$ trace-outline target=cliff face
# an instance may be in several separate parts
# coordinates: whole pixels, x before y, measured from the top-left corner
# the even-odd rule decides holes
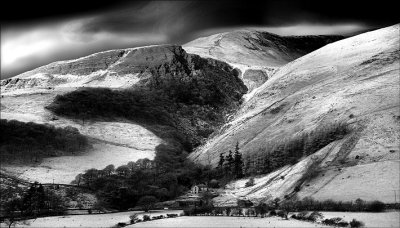
[[[338,122],[344,122],[354,129],[351,134],[340,140],[331,143],[313,155],[306,157],[295,165],[289,165],[272,174],[259,179],[256,186],[251,188],[243,188],[244,180],[232,183],[232,192],[221,198],[220,203],[228,201],[230,196],[255,198],[282,197],[287,194],[291,194],[297,185],[302,186],[298,196],[312,196],[320,199],[353,200],[359,197],[365,199],[377,199],[388,202],[394,201],[393,192],[399,190],[399,155],[400,131],[399,124],[400,116],[399,109],[400,105],[399,56],[399,25],[363,34],[333,43],[295,60],[280,68],[273,77],[256,89],[236,114],[231,121],[226,124],[219,133],[190,156],[194,161],[205,163],[211,159],[216,165],[220,153],[225,153],[238,142],[245,156],[259,155],[263,148],[274,142],[313,131],[319,127]],[[307,170],[317,159],[321,174],[305,183],[301,181]],[[285,176],[284,180],[279,178]]]

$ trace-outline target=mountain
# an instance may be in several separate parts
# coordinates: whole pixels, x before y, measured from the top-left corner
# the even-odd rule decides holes
[[[226,194],[216,199],[219,205],[235,204],[237,198],[245,198],[255,200],[264,200],[276,197],[284,198],[296,194],[300,197],[311,196],[317,199],[352,200],[359,198],[366,200],[380,200],[386,202],[394,202],[396,191],[400,188],[399,177],[400,110],[399,47],[399,24],[342,40],[327,45],[279,68],[271,78],[254,91],[228,123],[204,145],[189,156],[193,161],[216,165],[220,154],[232,150],[237,142],[243,155],[256,163],[258,158],[266,158],[279,155],[269,153],[273,151],[290,151],[290,143],[280,144],[311,136],[318,138],[320,133],[328,138],[323,144],[317,145],[318,150],[313,154],[304,156],[292,164],[285,164],[279,169],[269,174],[260,176],[255,179],[256,186],[244,188],[246,180],[235,181],[228,185]],[[350,129],[348,133],[334,139],[325,132],[340,125],[345,125]]]
[[[276,69],[302,56],[327,44],[345,38],[341,36],[281,36],[263,31],[251,29],[239,30],[217,34],[206,37],[199,38],[183,45],[183,47],[187,52],[199,55],[203,57],[217,59],[228,63],[241,71],[242,79],[250,91],[262,84],[269,78]]]
[[[162,45],[106,51],[73,60],[56,62],[1,81],[1,119],[40,123],[46,127],[27,123],[26,128],[32,128],[50,129],[54,126],[68,138],[70,132],[87,137],[90,148],[82,154],[68,155],[56,152],[40,161],[32,163],[1,163],[2,170],[30,181],[70,183],[77,174],[91,168],[101,169],[110,164],[118,166],[143,158],[153,159],[162,143],[184,152],[192,152],[188,157],[198,163],[216,165],[221,154],[233,149],[238,142],[247,167],[252,168],[256,176],[254,187],[244,187],[247,178],[231,182],[226,187],[226,192],[214,200],[219,205],[235,204],[241,198],[262,201],[276,197],[311,196],[318,199],[351,200],[360,199],[393,202],[395,191],[399,189],[399,99],[399,24],[349,38],[320,36],[286,37],[250,30],[231,32],[199,39],[182,46]],[[8,148],[0,147],[1,152],[13,153]],[[22,124],[11,121],[12,126]]]
[[[2,168],[12,171],[22,177],[43,182],[51,182],[53,178],[62,183],[72,181],[77,174],[89,168],[103,168],[109,164],[120,165],[142,158],[153,158],[157,146],[163,143],[180,144],[188,152],[201,143],[224,122],[225,117],[239,106],[241,97],[247,90],[243,83],[238,77],[238,72],[227,64],[217,60],[202,58],[196,55],[186,53],[179,45],[159,45],[146,47],[107,51],[74,60],[56,62],[1,81],[2,99],[1,118],[6,119],[15,119],[20,121],[50,124],[59,127],[71,126],[77,128],[80,133],[88,137],[94,148],[83,155],[75,156],[59,156],[46,158],[38,164],[2,164]],[[2,147],[2,153],[7,152],[7,148]]]

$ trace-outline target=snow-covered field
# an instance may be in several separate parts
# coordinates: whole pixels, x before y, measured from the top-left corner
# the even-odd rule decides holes
[[[104,121],[80,123],[59,116],[56,120],[52,119],[53,114],[44,107],[50,103],[56,95],[70,91],[74,88],[64,88],[49,92],[22,94],[2,97],[1,119],[13,119],[24,122],[32,122],[49,124],[59,127],[71,126],[76,128],[84,135],[94,139],[92,141],[93,148],[83,155],[53,157],[44,159],[40,164],[26,165],[10,165],[2,164],[1,168],[11,174],[15,174],[19,177],[31,181],[38,181],[44,183],[48,183],[53,182],[66,184],[71,182],[77,174],[91,168],[101,169],[110,164],[117,166],[126,164],[130,161],[135,161],[142,158],[146,158],[153,159],[155,155],[154,148],[163,141],[153,133],[145,128],[139,125],[125,121],[119,122],[108,122]]]
[[[185,216],[172,219],[157,220],[133,225],[128,227],[328,227],[323,225],[290,219],[291,220],[286,220],[276,217],[261,218],[245,217],[219,217],[197,216]],[[322,212],[325,218],[342,217],[344,221],[350,222],[353,218],[360,221],[364,222],[365,227],[399,227],[400,223],[400,211],[395,212],[376,213],[354,212]]]
[[[104,214],[78,215],[58,216],[38,218],[33,220],[29,220],[27,221],[29,225],[18,225],[15,227],[44,227],[50,227],[54,228],[61,227],[65,228],[72,227],[112,227],[121,222],[129,223],[129,216],[135,213],[139,213],[139,218],[146,214],[152,216],[164,215],[169,214],[179,214],[183,212],[180,210],[164,210],[160,211],[153,211],[150,213],[138,212],[133,211],[116,213]],[[169,219],[163,219],[162,221],[166,221]],[[1,228],[6,224],[1,224]],[[139,224],[144,224],[143,222]]]
[[[244,227],[300,227],[327,227],[321,225],[312,223],[295,220],[285,220],[281,218],[275,217],[265,218],[243,217],[225,217],[193,216],[186,216],[170,219],[166,219],[150,221],[151,222],[140,223],[128,226],[126,227]]]
[[[181,217],[164,219],[138,223],[127,227],[329,227],[324,225],[301,221],[291,219],[287,220],[277,217],[260,218],[248,217],[235,217],[213,216],[183,216]],[[139,213],[139,218],[146,214],[152,216],[171,214],[181,214],[183,210],[163,210],[159,211],[153,211],[149,213],[131,211],[127,212],[104,214],[80,215],[57,216],[40,218],[27,221],[29,225],[18,225],[15,227],[105,227],[111,227],[121,222],[129,223],[129,216],[135,213]],[[346,221],[350,222],[353,218],[365,223],[365,227],[399,227],[400,221],[400,211],[395,212],[376,213],[354,212],[322,212],[325,218],[341,217]],[[1,224],[1,228],[6,224]]]
[[[322,212],[325,218],[341,217],[346,221],[350,222],[353,218],[357,220],[361,221],[365,223],[365,227],[400,227],[400,211],[392,211],[394,212],[376,213],[354,212]]]
[[[64,156],[45,158],[39,165],[22,165],[18,166],[12,165],[2,165],[1,169],[5,169],[9,173],[17,175],[20,178],[30,181],[37,181],[43,183],[50,183],[54,180],[55,183],[68,184],[80,173],[91,168],[102,169],[111,164],[115,165],[115,167],[126,164],[130,161],[135,161],[139,159],[146,158],[153,159],[155,155],[154,151],[145,151],[103,143],[98,143],[93,145],[93,149],[88,153],[84,155],[72,156]]]

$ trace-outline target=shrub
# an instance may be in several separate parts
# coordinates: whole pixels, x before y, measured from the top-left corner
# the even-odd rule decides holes
[[[338,217],[333,217],[335,218],[326,219],[322,221],[323,224],[331,226],[338,226],[339,223],[343,222],[342,218]]]
[[[269,216],[276,216],[277,214],[278,213],[274,210],[272,210],[269,212]]]
[[[139,205],[143,207],[144,211],[146,211],[146,212],[153,208],[155,203],[158,201],[156,197],[149,195],[151,196],[145,196],[141,197],[137,203]]]
[[[345,221],[341,221],[337,223],[337,226],[342,227],[346,227],[350,224],[349,223]]]
[[[363,227],[364,225],[365,224],[361,221],[359,221],[355,219],[354,219],[349,223],[350,225],[350,227],[355,228]]]
[[[119,224],[118,222],[116,227],[125,227],[127,224],[123,222],[119,222]]]
[[[288,213],[286,211],[282,210],[278,210],[276,213],[276,215],[282,218],[288,219]]]
[[[200,214],[211,213],[214,209],[214,207],[210,205],[204,205],[200,207],[196,207],[193,211],[193,214],[198,215],[196,214]]]
[[[303,211],[297,214],[297,219],[300,220],[307,220],[308,214],[308,212],[307,211]]]
[[[374,201],[370,203],[369,203],[367,207],[367,211],[376,212],[380,212],[384,211],[386,206],[385,205],[383,202],[379,201]]]
[[[137,213],[133,214],[129,216],[130,220],[130,222],[131,224],[135,224],[136,223],[138,219],[138,215],[136,214]]]
[[[176,214],[167,214],[165,215],[169,218],[173,218],[179,216]]]
[[[189,209],[184,209],[184,211],[183,211],[185,216],[190,216],[194,214],[194,209],[192,208],[187,208]]]
[[[252,177],[245,183],[245,187],[248,187],[256,185],[255,184],[254,178]]]
[[[149,215],[143,215],[143,221],[150,221],[151,219]]]
[[[323,217],[322,213],[318,212],[319,211],[316,211],[312,212],[308,217],[307,215],[307,220],[310,221],[315,222],[321,219],[323,219]]]

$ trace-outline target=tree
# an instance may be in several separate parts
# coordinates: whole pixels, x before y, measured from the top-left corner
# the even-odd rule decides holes
[[[376,212],[380,212],[384,211],[386,206],[383,202],[379,201],[372,201],[372,202],[368,204],[367,209],[367,211]]]
[[[107,166],[102,170],[107,174],[105,175],[109,175],[108,176],[112,175],[115,170],[115,166],[111,164]]]
[[[250,175],[251,166],[251,162],[250,158],[251,160],[250,156],[247,156],[244,160],[244,175],[248,176],[249,175]]]
[[[126,176],[125,177],[129,175],[130,171],[130,170],[127,165],[121,165],[123,166],[119,166],[116,170],[117,174],[118,172],[118,175],[122,176]]]
[[[260,203],[255,207],[256,213],[256,215],[260,214],[262,218],[263,217],[264,217],[268,210],[268,205],[265,203]]]
[[[140,198],[137,204],[140,206],[142,206],[145,212],[147,212],[151,209],[153,208],[155,203],[158,202],[157,198],[156,198],[153,196],[142,196],[144,197]]]
[[[355,200],[355,203],[356,211],[363,211],[365,206],[365,201],[359,198]]]
[[[85,181],[88,187],[90,187],[91,183],[97,178],[98,174],[98,170],[93,168],[88,170],[82,175],[82,177]]]
[[[161,199],[159,200],[164,201],[168,199],[169,197],[169,192],[167,188],[160,188],[162,189],[157,189],[155,192],[156,195],[158,199]]]
[[[20,211],[22,215],[23,210],[24,211],[22,207],[22,202],[20,198],[16,198],[9,201],[8,201],[3,205],[5,214],[4,215],[5,219],[6,218],[4,221],[9,228],[14,225],[15,226],[16,224],[29,225],[23,220],[17,220],[18,214],[17,216],[17,211]]]
[[[255,184],[254,177],[250,177],[250,179],[245,183],[245,187],[248,187],[256,185]]]
[[[72,184],[76,184],[77,186],[81,186],[80,185],[82,178],[82,174],[78,174],[75,178],[75,180],[70,183]]]
[[[238,141],[235,148],[234,159],[234,172],[235,178],[239,178],[243,177],[243,162],[241,153],[239,151],[239,146]]]
[[[273,201],[273,205],[275,209],[276,207],[276,210],[279,206],[280,200],[281,202],[280,198],[276,197],[278,198],[275,198]]]
[[[209,183],[209,187],[212,188],[219,188],[220,184],[218,180],[214,179],[212,179]]]
[[[234,159],[232,153],[232,152],[230,149],[229,152],[225,159],[226,163],[225,164],[225,175],[229,177],[230,177],[232,173],[232,169],[234,164]]]
[[[218,168],[222,170],[223,169],[224,161],[225,160],[224,157],[223,153],[220,153],[218,165]]]
[[[130,170],[131,174],[132,173],[135,171],[136,167],[136,166],[135,162],[131,161],[130,162],[129,161],[127,165]]]
[[[263,169],[263,173],[268,173],[272,171],[271,168],[271,162],[269,153],[265,153],[264,160]]]

